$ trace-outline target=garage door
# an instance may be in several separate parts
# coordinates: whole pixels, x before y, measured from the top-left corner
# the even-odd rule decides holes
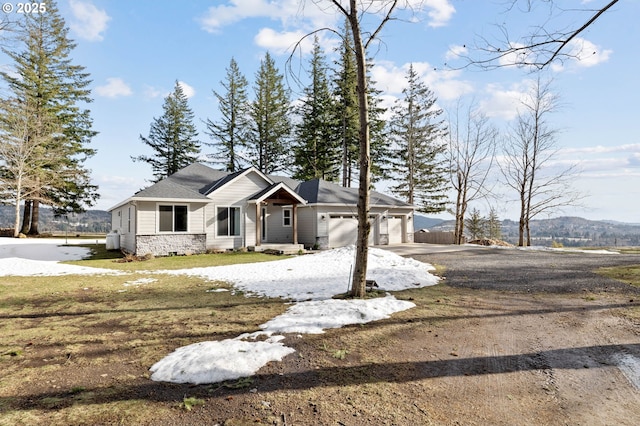
[[[358,221],[356,215],[330,215],[329,222],[329,247],[341,247],[356,244],[357,232]],[[369,245],[373,245],[374,241],[374,234],[375,234],[373,226],[369,236]]]
[[[402,216],[390,216],[389,219],[388,226],[389,240],[389,244],[400,244],[403,242],[402,233],[403,235],[402,228]]]

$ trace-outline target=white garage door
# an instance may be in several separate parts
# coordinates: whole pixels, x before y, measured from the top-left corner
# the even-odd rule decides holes
[[[389,240],[389,244],[400,244],[403,242],[402,233],[403,235],[402,228],[402,216],[390,216],[389,219],[388,226]]]
[[[356,243],[358,221],[356,215],[330,215],[329,224],[329,247],[333,248],[336,247],[341,247],[354,244]],[[374,231],[373,226],[369,236],[369,245],[373,245],[374,241]]]

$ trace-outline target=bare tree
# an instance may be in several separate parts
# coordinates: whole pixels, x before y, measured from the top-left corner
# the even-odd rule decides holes
[[[563,2],[551,0],[508,0],[507,5],[507,13],[517,9],[524,13],[531,13],[540,4],[547,6],[548,10],[543,24],[530,27],[526,34],[514,37],[506,25],[499,25],[500,37],[494,42],[483,36],[474,48],[482,54],[480,58],[465,58],[472,64],[491,69],[499,67],[515,65],[543,69],[556,60],[562,61],[572,58],[578,58],[598,52],[583,52],[579,44],[579,36],[616,5],[619,0],[597,0],[588,4],[599,4],[591,7],[564,9]],[[554,18],[558,18],[565,14],[570,15],[572,23],[567,25],[559,24],[560,28],[551,28],[550,23]]]
[[[459,101],[454,112],[449,114],[449,145],[448,149],[449,161],[449,170],[451,185],[456,193],[454,238],[456,244],[464,244],[464,236],[465,216],[469,202],[485,197],[490,193],[488,179],[495,157],[498,134],[498,130],[490,123],[488,118],[477,107],[473,101],[469,104],[462,115],[460,111],[462,106]]]
[[[542,213],[576,204],[583,196],[570,187],[578,167],[573,165],[556,172],[549,172],[552,161],[558,152],[556,136],[558,131],[548,126],[547,117],[558,108],[558,97],[551,92],[550,82],[543,82],[538,78],[522,103],[522,109],[519,113],[515,125],[505,143],[503,160],[501,170],[507,185],[517,192],[520,205],[519,232],[518,246],[531,245],[529,222],[532,218]]]
[[[56,146],[50,143],[53,138],[62,132],[51,117],[43,114],[35,114],[35,108],[28,103],[11,98],[0,102],[0,199],[8,200],[15,205],[14,237],[18,237],[20,230],[20,207],[22,200],[27,199],[46,202],[52,201],[42,195],[47,193],[46,189],[60,181],[63,177],[48,166],[50,158],[58,158],[60,153]],[[34,133],[34,128],[40,130]]]
[[[353,47],[356,59],[356,73],[360,128],[359,139],[359,184],[357,209],[358,217],[358,227],[354,273],[352,278],[351,293],[352,297],[364,297],[366,289],[366,280],[368,249],[368,239],[370,231],[369,215],[370,205],[370,185],[371,181],[370,172],[371,163],[370,150],[368,91],[366,73],[366,52],[372,41],[376,39],[385,24],[392,19],[393,13],[400,0],[373,2],[363,2],[356,0],[341,1],[337,0],[330,1],[346,19],[350,27],[353,38]],[[371,32],[364,32],[361,26],[363,14],[380,17]]]

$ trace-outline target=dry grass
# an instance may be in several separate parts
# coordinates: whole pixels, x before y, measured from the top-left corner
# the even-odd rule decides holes
[[[212,288],[229,287],[224,283],[209,282],[199,278],[148,273],[131,272],[123,275],[40,277],[0,277],[0,365],[2,385],[0,389],[0,424],[132,424],[160,418],[167,405],[136,398],[132,390],[148,386],[148,368],[178,347],[205,340],[218,340],[257,330],[259,325],[280,314],[286,309],[285,301],[263,298],[248,298],[234,291],[206,292]],[[229,263],[233,260],[256,260],[254,255],[210,255],[206,257],[189,257],[154,259],[153,265],[161,270],[197,264]],[[89,265],[114,262],[108,259],[74,263]],[[145,262],[139,262],[143,269],[153,269]]]

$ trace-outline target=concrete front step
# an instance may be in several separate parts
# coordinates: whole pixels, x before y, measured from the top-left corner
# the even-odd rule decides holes
[[[269,250],[275,251],[280,253],[289,255],[293,254],[297,254],[304,251],[304,244],[284,244],[268,243],[264,243],[259,246],[248,247],[249,249],[257,252],[261,252]]]

